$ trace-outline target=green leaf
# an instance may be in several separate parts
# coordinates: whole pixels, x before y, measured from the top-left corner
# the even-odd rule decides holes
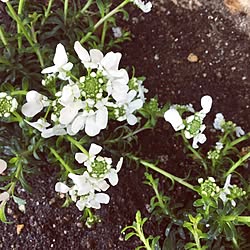
[[[26,200],[25,200],[13,195],[14,196],[12,196],[15,203],[20,206],[21,205],[26,205]]]
[[[103,2],[100,0],[96,0],[96,4],[97,4],[99,10],[102,17],[105,15],[105,8]]]

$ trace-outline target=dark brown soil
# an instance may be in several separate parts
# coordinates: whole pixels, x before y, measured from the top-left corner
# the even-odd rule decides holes
[[[175,5],[170,1],[154,0],[155,6],[150,14],[143,14],[137,10],[131,9],[129,23],[121,21],[121,25],[133,33],[132,41],[122,45],[122,65],[134,65],[138,76],[143,75],[147,77],[145,84],[149,91],[148,98],[157,95],[162,106],[165,102],[177,103],[192,103],[195,107],[200,108],[200,98],[207,93],[213,97],[213,108],[206,121],[210,125],[216,112],[222,112],[226,118],[233,121],[243,127],[245,131],[250,131],[250,42],[247,29],[239,26],[240,20],[245,22],[248,17],[233,16],[223,8],[219,1],[215,0],[192,11]],[[143,216],[150,216],[146,208],[149,203],[152,192],[143,182],[143,166],[136,171],[134,166],[124,166],[120,173],[120,180],[117,186],[108,190],[112,201],[97,211],[102,221],[93,228],[88,229],[79,221],[81,214],[74,205],[68,208],[61,208],[63,201],[55,193],[54,186],[57,181],[57,172],[48,166],[42,169],[41,175],[35,176],[29,179],[34,191],[30,194],[24,192],[20,187],[17,191],[19,196],[27,201],[25,214],[19,212],[16,206],[11,202],[7,210],[8,218],[13,224],[0,224],[0,249],[85,249],[100,250],[117,249],[132,250],[141,243],[135,238],[126,242],[120,232],[123,227],[132,223],[137,210],[141,210]],[[143,158],[160,159],[160,166],[183,178],[188,172],[187,163],[183,162],[182,144],[173,136],[175,132],[163,121],[158,124],[155,132],[145,132],[139,137]],[[160,235],[164,233],[153,221],[149,221],[145,229],[147,234]],[[191,62],[186,59],[191,52],[198,57],[198,62]],[[17,234],[16,229],[19,224],[25,225],[21,232]],[[185,199],[178,192],[176,198]]]

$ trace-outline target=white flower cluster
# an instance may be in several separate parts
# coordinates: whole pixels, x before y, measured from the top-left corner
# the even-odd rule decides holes
[[[220,198],[223,202],[225,205],[229,200],[234,208],[236,205],[235,198],[240,198],[246,195],[246,191],[242,190],[243,189],[239,187],[234,184],[230,184],[231,179],[232,175],[231,174],[227,176],[224,186],[221,189],[220,187],[216,185],[215,180],[213,177],[208,177],[208,179],[204,181],[203,178],[198,178],[198,182],[201,186],[201,195],[207,196],[216,197]]]
[[[203,143],[206,141],[206,137],[203,133],[206,127],[203,123],[204,117],[205,119],[206,114],[210,112],[212,105],[212,99],[210,96],[206,95],[201,98],[201,105],[202,109],[198,112],[194,112],[194,114],[190,116],[189,116],[185,119],[183,119],[177,109],[178,109],[178,105],[174,105],[170,107],[170,109],[165,112],[164,117],[167,122],[170,122],[173,127],[175,131],[183,130],[184,128],[184,134],[187,139],[189,139],[193,138],[192,148],[198,148],[198,143]],[[188,105],[189,106],[182,106],[185,107],[189,111],[193,110],[192,106]]]
[[[243,129],[239,126],[236,126],[236,124],[230,121],[225,121],[225,119],[222,113],[217,113],[214,121],[213,125],[216,130],[221,130],[219,131],[224,132],[226,130],[231,130],[235,131],[237,137],[241,137],[241,136],[245,135],[245,133]]]
[[[101,130],[106,128],[110,118],[119,121],[127,120],[129,125],[133,125],[137,122],[137,118],[133,113],[142,107],[145,101],[144,94],[146,90],[139,79],[135,78],[129,79],[128,72],[124,69],[119,69],[119,63],[122,55],[119,53],[109,52],[104,56],[100,50],[92,49],[88,52],[79,42],[75,42],[74,49],[85,68],[87,72],[86,75],[77,78],[70,72],[74,65],[68,61],[68,57],[64,47],[61,43],[57,45],[54,60],[54,65],[43,70],[42,73],[49,74],[47,78],[42,83],[45,87],[56,78],[60,79],[60,89],[51,99],[33,90],[29,91],[26,96],[27,101],[22,107],[22,113],[27,117],[33,117],[46,108],[44,116],[39,118],[36,122],[26,122],[41,132],[42,137],[47,138],[56,135],[62,135],[66,134],[73,135],[84,129],[89,136],[96,136]],[[136,82],[135,87],[131,87],[131,82]]]
[[[102,149],[102,147],[93,143],[92,143],[90,147],[88,155],[81,153],[76,153],[75,158],[77,162],[84,165],[86,169],[82,175],[79,175],[71,173],[67,176],[73,181],[73,185],[74,186],[70,187],[65,184],[61,182],[56,183],[55,188],[56,192],[64,193],[68,193],[70,196],[72,201],[76,202],[76,205],[81,212],[85,207],[90,208],[100,209],[101,204],[108,204],[110,199],[109,195],[104,193],[110,186],[105,179],[108,179],[109,183],[113,186],[117,185],[118,181],[118,172],[120,171],[123,161],[121,157],[117,164],[115,170],[112,166],[112,159],[107,157],[97,156]]]
[[[17,108],[18,104],[15,98],[11,97],[11,96],[4,92],[0,92],[0,118],[3,117],[7,118],[8,117],[9,117],[11,113],[15,111]]]
[[[7,169],[7,165],[6,161],[5,161],[1,159],[0,160],[0,175]],[[9,193],[6,191],[2,193],[0,193],[0,202],[5,201],[7,201],[9,198]]]

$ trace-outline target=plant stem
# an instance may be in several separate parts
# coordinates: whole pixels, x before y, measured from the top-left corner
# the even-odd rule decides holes
[[[52,5],[54,0],[49,0],[48,6],[46,10],[45,11],[44,16],[42,22],[42,26],[44,24],[49,15]]]
[[[80,15],[84,14],[85,11],[89,8],[93,1],[94,0],[88,0],[87,2],[76,16],[75,19],[77,19],[81,16]]]
[[[230,174],[245,161],[250,157],[250,152],[249,152],[241,158],[235,163],[233,165],[224,175],[224,179],[225,178]]]
[[[161,169],[155,165],[139,158],[135,156],[131,155],[128,156],[128,157],[133,160],[138,162],[146,167],[147,167],[159,173],[168,178],[173,182],[175,181],[184,186],[185,186],[190,189],[196,192],[197,192],[197,189],[192,185],[180,178],[165,171]]]
[[[236,145],[241,142],[250,138],[250,132],[249,132],[243,136],[240,137],[230,143],[229,146],[232,147]]]
[[[66,135],[65,138],[69,141],[75,146],[83,153],[87,156],[89,157],[89,154],[87,150],[76,140],[70,136],[68,135]]]
[[[65,26],[67,22],[68,8],[69,1],[68,0],[64,0],[64,24]]]
[[[6,48],[8,52],[9,53],[10,53],[10,49],[9,48],[8,43],[5,36],[4,31],[1,25],[0,26],[0,38],[3,44]]]
[[[27,93],[27,91],[25,90],[15,90],[17,91],[13,91],[9,94],[12,96],[19,95],[26,95]]]
[[[35,53],[36,53],[41,66],[42,67],[44,67],[44,64],[43,59],[41,55],[40,49],[37,47],[36,46],[32,40],[32,39],[28,33],[21,20],[13,8],[10,2],[8,2],[10,1],[6,2],[8,8],[11,14],[11,16],[16,22],[19,26],[23,33],[30,45],[33,49]]]
[[[199,152],[194,149],[190,144],[188,140],[186,138],[183,131],[182,130],[181,134],[184,141],[187,147],[194,155],[194,156],[200,160],[206,172],[207,172],[208,168],[207,169],[207,165],[203,158],[199,153]]]
[[[22,33],[21,32],[22,30],[19,23],[17,23],[17,27],[18,39],[18,48],[20,49],[22,46],[22,35],[21,37]],[[18,10],[18,16],[21,16],[25,2],[25,0],[21,0],[19,1]]]
[[[81,44],[85,42],[86,42],[86,41],[94,32],[98,27],[104,23],[107,19],[111,17],[115,14],[119,12],[121,8],[122,8],[127,4],[132,1],[130,0],[124,0],[123,2],[111,11],[106,15],[99,20],[94,26],[92,30],[93,31],[88,32],[80,41]]]
[[[49,148],[51,152],[61,164],[65,169],[67,171],[71,173],[74,173],[73,169],[69,168],[71,167],[60,157],[60,155],[51,147]]]

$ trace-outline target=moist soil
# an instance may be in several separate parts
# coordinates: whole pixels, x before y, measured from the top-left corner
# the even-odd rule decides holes
[[[211,124],[216,113],[222,112],[227,120],[231,120],[241,127],[246,131],[250,131],[250,48],[248,15],[240,13],[232,14],[223,6],[222,1],[217,0],[201,2],[201,6],[194,5],[185,5],[185,1],[177,1],[178,5],[170,1],[154,0],[154,9],[147,15],[134,8],[129,9],[130,21],[119,20],[118,24],[132,33],[132,41],[124,43],[122,47],[122,66],[135,66],[137,76],[146,76],[145,86],[150,90],[146,98],[157,96],[162,106],[167,102],[182,104],[192,103],[196,109],[200,110],[200,98],[206,94],[213,97],[213,109],[206,119],[206,124]],[[96,212],[102,221],[91,228],[87,228],[80,219],[81,214],[73,204],[67,208],[62,208],[63,200],[54,191],[58,171],[48,165],[42,168],[39,175],[32,176],[28,180],[33,188],[32,193],[25,192],[21,187],[17,188],[17,195],[27,201],[25,213],[20,212],[13,202],[8,202],[7,215],[8,219],[13,224],[0,224],[0,249],[94,249],[98,250],[119,249],[130,250],[141,244],[137,237],[126,241],[121,233],[122,228],[132,224],[137,210],[141,210],[144,217],[150,217],[149,221],[145,225],[145,234],[163,235],[165,227],[159,226],[150,215],[148,208],[150,200],[153,194],[152,190],[144,184],[144,168],[126,164],[120,172],[118,185],[108,190],[111,200],[108,205],[104,205]],[[141,133],[138,139],[141,157],[159,161],[160,167],[180,177],[186,177],[193,162],[185,158],[182,142],[175,137],[172,129],[165,121],[160,121],[154,130]],[[192,192],[183,192],[183,188],[177,185],[173,191],[169,191],[171,183],[162,179],[161,186],[168,195],[174,194],[174,202],[185,202],[194,196]],[[214,140],[213,129],[208,125],[208,144]],[[249,180],[249,175],[244,177]],[[203,169],[198,170],[201,174]]]

